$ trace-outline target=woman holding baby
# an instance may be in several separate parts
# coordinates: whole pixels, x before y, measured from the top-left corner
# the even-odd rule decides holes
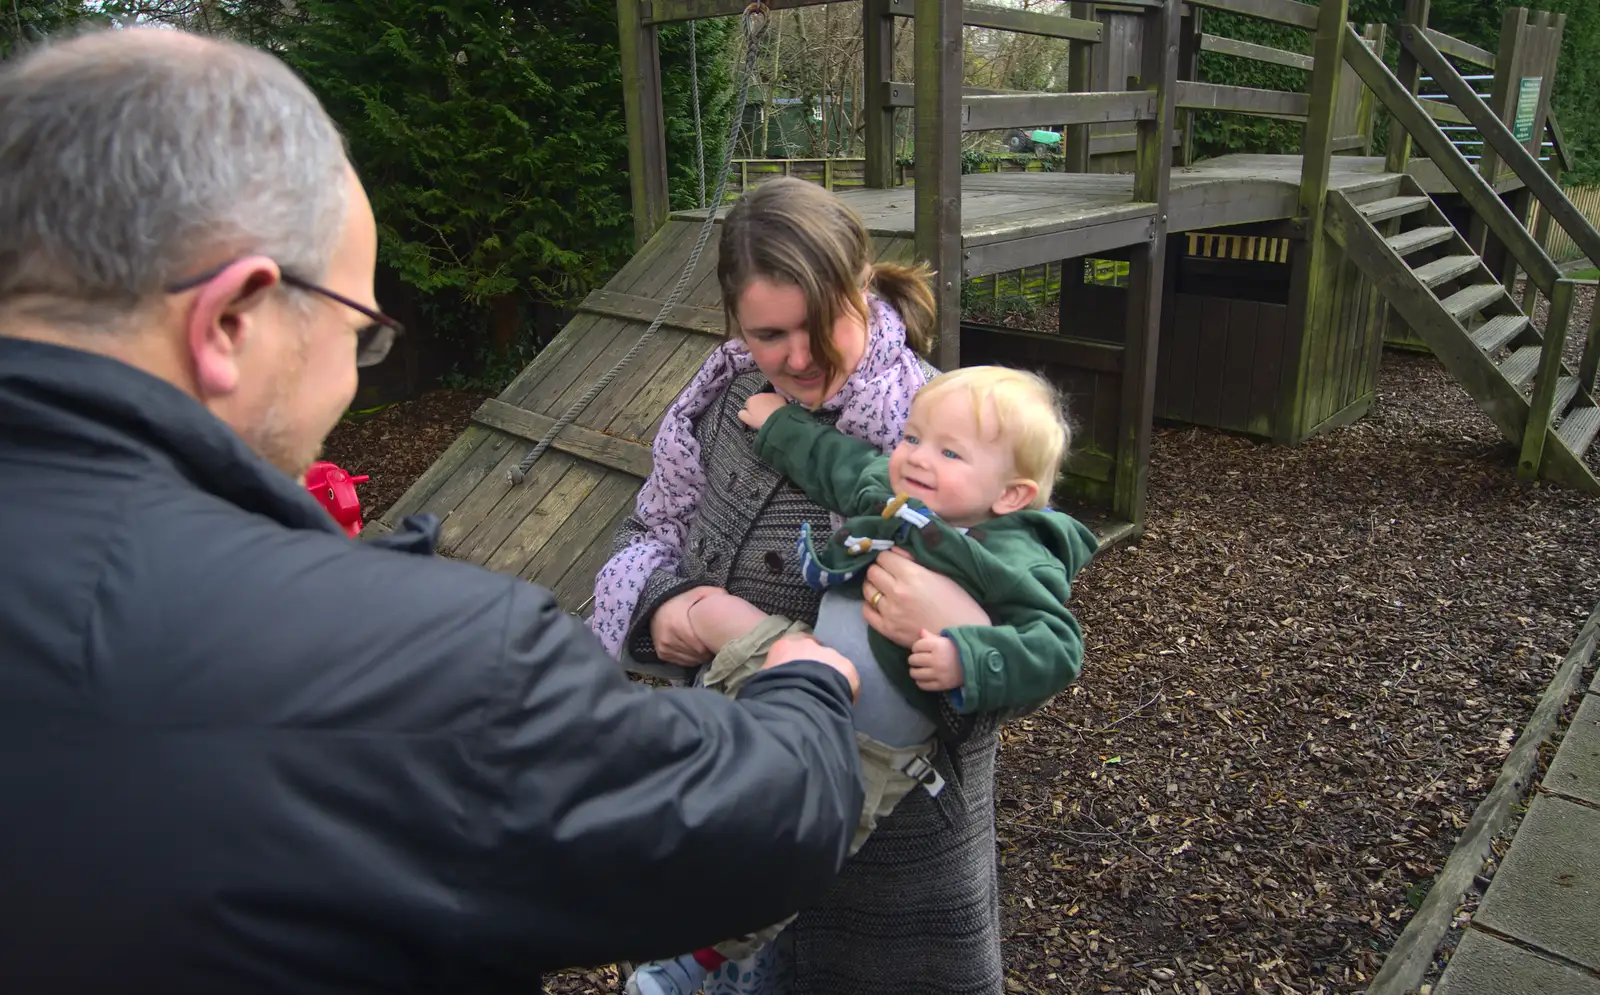
[[[654,445],[654,470],[617,539],[617,552],[597,576],[593,628],[610,651],[638,662],[697,667],[712,657],[689,623],[690,608],[709,594],[727,591],[772,614],[815,624],[821,596],[800,578],[796,540],[803,523],[822,536],[834,528],[829,512],[756,457],[739,414],[749,396],[770,388],[807,407],[817,419],[888,453],[898,443],[915,392],[938,372],[923,359],[933,327],[933,302],[924,271],[872,262],[869,236],[854,213],[824,189],[800,180],[774,180],[745,195],[722,221],[718,275],[730,333],[666,414]],[[916,791],[900,803],[845,866],[823,903],[807,910],[767,950],[715,971],[704,990],[719,995],[806,993],[980,995],[1002,991],[993,800],[996,724],[992,716],[961,716],[948,708],[940,718],[935,764],[948,786],[936,796]],[[990,622],[984,611],[955,583],[891,551],[870,568],[863,587],[866,622],[891,641],[909,648],[922,631]],[[671,915],[671,902],[704,900],[706,896],[663,896],[663,914]]]

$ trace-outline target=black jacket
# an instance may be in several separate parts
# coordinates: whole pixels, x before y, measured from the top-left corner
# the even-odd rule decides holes
[[[0,337],[0,992],[34,995],[420,992],[535,993],[540,970],[678,953],[773,922],[820,895],[842,862],[862,798],[846,683],[816,662],[775,669],[753,680],[737,702],[701,691],[651,691],[629,683],[587,630],[539,587],[431,555],[430,518],[383,545],[348,541],[305,490],[255,457],[229,429],[177,389],[123,364],[86,353]]]

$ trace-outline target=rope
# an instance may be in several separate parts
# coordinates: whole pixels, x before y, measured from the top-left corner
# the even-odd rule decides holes
[[[766,4],[757,0],[746,7],[741,17],[746,43],[744,71],[741,75],[738,94],[716,186],[713,206],[709,208],[695,244],[673,290],[648,328],[623,357],[570,406],[519,464],[507,471],[508,481],[514,486],[524,482],[530,469],[551,445],[554,440],[636,357],[653,338],[685,290],[714,227],[716,210],[723,202],[734,150],[742,123],[742,118],[761,38],[767,30],[770,15]],[[693,85],[697,121],[699,107],[697,82]]]

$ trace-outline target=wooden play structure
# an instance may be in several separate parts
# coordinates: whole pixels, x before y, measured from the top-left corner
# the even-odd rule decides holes
[[[1410,0],[1402,23],[1361,29],[1347,23],[1348,0],[1137,0],[1064,4],[1065,16],[942,0],[865,0],[867,187],[841,194],[870,227],[879,259],[927,259],[936,269],[941,328],[936,364],[1009,363],[1044,370],[1067,390],[1079,437],[1058,491],[1106,543],[1137,533],[1144,521],[1150,436],[1155,417],[1246,432],[1289,445],[1362,416],[1371,403],[1385,331],[1431,350],[1520,452],[1519,474],[1600,492],[1584,457],[1600,428],[1592,392],[1600,344],[1591,326],[1576,370],[1562,361],[1573,289],[1526,226],[1530,206],[1600,260],[1600,235],[1564,197],[1556,180],[1562,145],[1548,105],[1564,20],[1522,8],[1507,11],[1500,51],[1493,54],[1427,28],[1428,0]],[[669,211],[657,33],[660,24],[743,13],[746,0],[618,0],[638,252],[500,397],[486,402],[451,449],[368,530],[384,532],[406,515],[426,511],[443,517],[442,552],[550,586],[570,610],[581,610],[651,460],[650,444],[662,414],[724,333],[715,280],[714,237],[687,278],[680,303],[663,308],[701,230],[706,211]],[[1070,93],[973,93],[962,88],[962,24],[1070,39]],[[1052,333],[961,329],[958,298],[963,279],[1061,261],[1063,327]],[[1235,155],[1195,162],[1189,117],[1198,109],[1266,116],[1303,123],[1302,155]],[[1068,171],[961,174],[962,133],[1064,124]],[[1218,85],[1196,78],[1201,50],[1308,69],[1307,93]],[[1204,30],[1208,8],[1262,18],[1308,31],[1310,56],[1216,36]],[[910,112],[915,120],[914,183],[897,185],[891,147],[895,114]],[[893,31],[915,21],[915,80],[889,79]],[[589,390],[661,315],[660,330],[598,394]],[[1440,124],[1475,127],[1484,151],[1471,162]],[[1494,73],[1488,98],[1479,98],[1451,60]],[[1378,107],[1388,110],[1387,154],[1373,155]],[[1381,61],[1386,32],[1401,42],[1398,72]],[[1127,262],[1122,280],[1091,279],[1109,259]],[[587,391],[593,398],[553,440],[546,437]],[[539,439],[550,444],[524,477],[513,473]],[[1543,328],[1529,320],[1537,294],[1551,301]],[[1449,99],[1417,99],[1420,77]],[[1529,288],[1519,301],[1510,291],[1519,272]],[[828,0],[771,0],[775,9]],[[1541,162],[1547,132],[1558,154]]]

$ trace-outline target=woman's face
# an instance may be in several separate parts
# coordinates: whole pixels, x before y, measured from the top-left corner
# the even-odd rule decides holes
[[[744,339],[759,369],[779,392],[812,410],[833,396],[858,366],[866,350],[867,328],[861,317],[847,311],[836,320],[831,333],[833,345],[841,359],[840,367],[826,383],[812,353],[809,333],[806,326],[807,308],[804,293],[794,285],[782,284],[758,277],[748,285],[737,301],[735,316]]]

